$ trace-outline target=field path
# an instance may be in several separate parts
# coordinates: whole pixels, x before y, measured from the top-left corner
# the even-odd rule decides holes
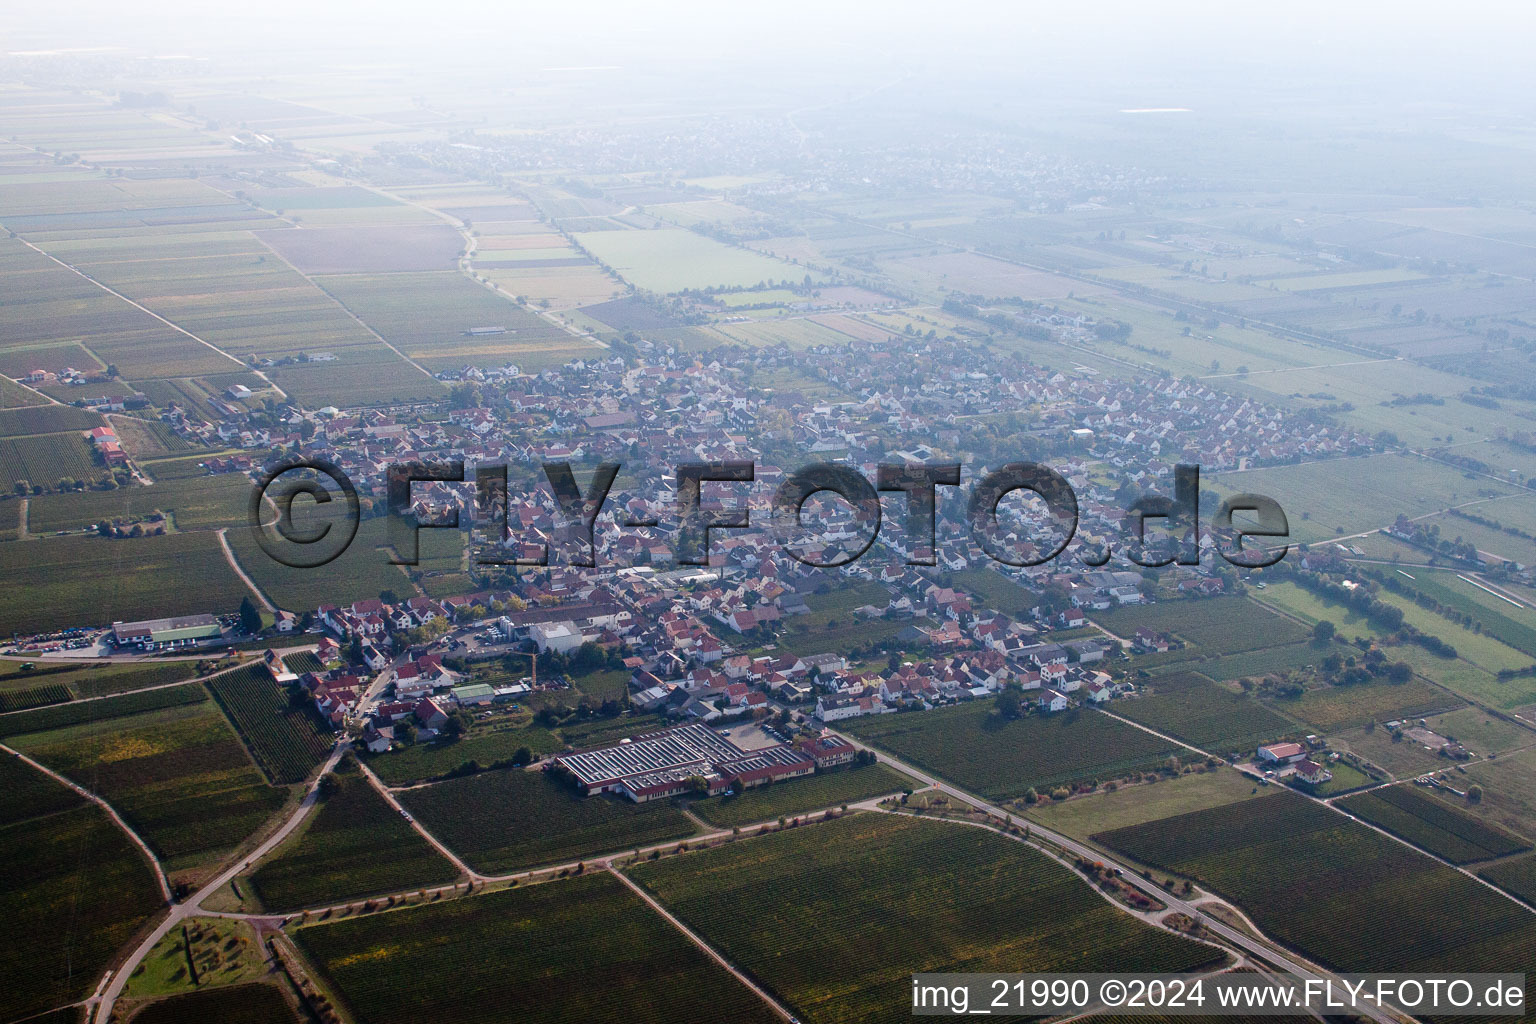
[[[144,840],[132,829],[113,807],[102,798],[51,769],[5,744],[0,743],[0,750],[48,776],[103,809],[116,824],[135,844],[152,867],[164,901],[169,903],[172,897],[167,877],[160,862]]]
[[[339,742],[315,777],[303,799],[287,820],[255,849],[206,884],[184,903],[173,905],[169,914],[128,956],[119,968],[107,974],[110,980],[87,1003],[94,1003],[94,1010],[86,1018],[98,1024],[109,1024],[115,1003],[134,970],[163,937],[187,918],[206,915],[201,909],[202,901],[220,889],[284,841],[301,823],[319,799],[319,782],[332,771],[350,747],[350,742]]]
[[[18,528],[17,539],[23,541],[29,539],[29,497],[21,497],[19,501],[18,518]]]
[[[278,609],[249,576],[239,563],[226,537],[228,527],[217,530],[218,539],[225,558],[230,567],[239,577],[267,611],[275,613]]]
[[[645,902],[658,914],[740,982],[751,990],[764,1002],[786,1020],[795,1019],[786,1007],[716,950],[641,887],[622,872],[610,865],[608,870]]]
[[[358,759],[357,763],[360,770],[369,783],[391,808],[403,816],[414,830],[463,875],[476,882],[484,882],[490,878],[472,868],[410,815],[393,793],[362,760]]]

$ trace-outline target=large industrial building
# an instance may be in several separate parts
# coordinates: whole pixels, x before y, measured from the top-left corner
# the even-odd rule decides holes
[[[709,794],[719,793],[733,785],[742,790],[778,779],[813,774],[817,762],[804,752],[782,744],[755,750],[744,750],[704,725],[695,723],[638,736],[611,746],[562,755],[554,759],[553,767],[571,775],[585,794],[618,792],[639,803],[679,795],[697,785],[689,780],[702,779]]]

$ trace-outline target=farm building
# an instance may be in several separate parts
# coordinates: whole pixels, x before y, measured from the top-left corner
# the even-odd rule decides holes
[[[1300,744],[1292,742],[1268,745],[1258,748],[1258,759],[1262,762],[1277,764],[1294,762],[1300,759],[1304,754],[1304,749]]]

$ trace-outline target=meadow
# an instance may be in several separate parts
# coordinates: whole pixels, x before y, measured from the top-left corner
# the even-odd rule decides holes
[[[1105,781],[1130,772],[1160,767],[1168,756],[1183,749],[1097,712],[1083,711],[1005,720],[997,716],[991,702],[983,701],[918,713],[880,715],[847,720],[846,731],[965,788],[997,801],[1020,798],[1032,787],[1042,792],[1056,786],[1097,779]]]
[[[1354,973],[1450,970],[1500,970],[1510,963],[1530,963],[1536,955],[1536,916],[1458,872],[1303,797],[1284,792],[1268,798],[1215,807],[1094,835],[1094,841],[1159,869],[1194,878],[1235,902],[1265,933],[1332,969]]]
[[[338,903],[369,896],[454,882],[458,873],[387,804],[350,761],[342,761],[334,775],[337,784],[296,837],[289,840],[247,877],[249,886],[266,911],[292,912],[311,906]]]
[[[376,916],[299,928],[294,939],[360,1024],[412,1024],[424,1020],[452,1021],[456,1024],[496,1024],[507,1019],[508,1006],[540,1024],[701,1024],[718,1021],[771,1024],[780,1018],[609,873],[595,872],[576,878],[398,910]],[[404,964],[423,981],[407,986],[397,984]]]
[[[1024,964],[1037,971],[1183,971],[1221,961],[1221,951],[1145,925],[1115,908],[1076,876],[1022,844],[980,828],[873,813],[862,813],[632,867],[628,872],[705,939],[781,997],[799,1017],[825,1024],[861,1024],[892,1020],[910,1012],[911,974],[918,971],[997,971]],[[900,936],[897,942],[865,942],[875,935]]]
[[[913,779],[885,765],[875,764],[866,766],[847,766],[817,773],[813,776],[750,789],[736,796],[725,796],[696,800],[689,804],[690,811],[710,824],[724,828],[790,817],[829,807],[836,807],[913,788],[916,784]]]
[[[145,712],[202,703],[207,700],[207,693],[200,684],[188,684],[128,693],[108,699],[86,701],[59,705],[0,717],[0,738],[26,733],[41,732],[136,715]]]
[[[1530,843],[1474,818],[1463,810],[1407,784],[1400,784],[1349,797],[1339,802],[1344,809],[1454,864],[1464,864],[1503,857],[1530,849]]]
[[[265,774],[274,785],[288,785],[303,781],[326,757],[334,741],[331,731],[322,722],[309,699],[297,706],[290,702],[288,693],[274,681],[263,664],[253,664],[212,677],[205,683]]]
[[[441,841],[476,869],[486,873],[507,873],[544,864],[558,863],[688,836],[696,830],[692,822],[666,800],[639,805],[613,796],[583,797],[543,773],[512,769],[486,772],[400,793],[401,802]]]
[[[1124,786],[1112,791],[1104,789],[1062,801],[1043,800],[1023,810],[1027,818],[1081,840],[1087,840],[1093,833],[1135,825],[1187,812],[1271,795],[1282,790],[1256,787],[1252,778],[1233,769],[1222,768],[1212,771],[1187,773],[1171,778],[1157,777],[1155,782]]]
[[[1293,699],[1275,698],[1274,706],[1323,733],[1364,725],[1368,723],[1420,717],[1452,709],[1462,703],[1456,697],[1415,677],[1400,684],[1379,680],[1347,686],[1312,685],[1301,696]]]

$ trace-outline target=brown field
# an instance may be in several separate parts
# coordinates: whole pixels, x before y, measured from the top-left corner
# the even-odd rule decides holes
[[[446,225],[379,227],[363,226],[256,232],[260,239],[302,272],[315,274],[368,273],[452,269],[463,248],[463,241],[455,231]]]

